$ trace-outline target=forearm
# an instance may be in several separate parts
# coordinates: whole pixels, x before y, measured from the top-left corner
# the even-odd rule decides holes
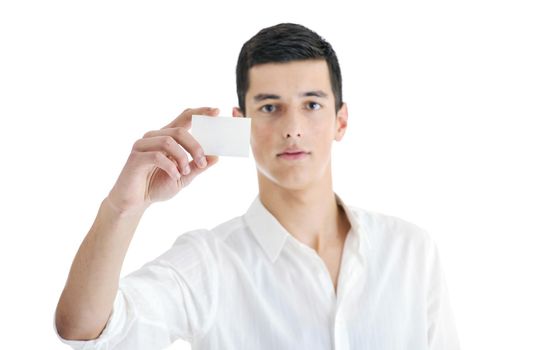
[[[65,287],[58,304],[56,315],[56,323],[59,334],[65,339],[92,339],[98,336],[104,327],[110,315],[118,287],[120,272],[128,247],[144,211],[128,213],[120,213],[106,198],[101,204],[95,220],[90,230],[81,245],[74,259]]]

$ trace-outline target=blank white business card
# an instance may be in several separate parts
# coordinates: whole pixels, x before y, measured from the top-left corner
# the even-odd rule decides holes
[[[191,134],[201,145],[206,155],[226,156],[249,157],[251,119],[239,117],[226,117],[220,116],[216,117],[212,117],[197,115],[192,115],[192,121]]]

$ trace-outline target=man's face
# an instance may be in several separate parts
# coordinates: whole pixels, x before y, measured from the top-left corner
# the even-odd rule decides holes
[[[290,189],[304,189],[313,185],[324,176],[331,176],[331,149],[333,140],[339,141],[343,136],[346,128],[347,116],[346,104],[336,114],[334,97],[331,86],[328,67],[325,60],[304,60],[284,63],[272,63],[257,65],[249,69],[249,88],[245,97],[246,116],[251,118],[251,146],[259,174],[282,187]],[[240,115],[239,109],[234,109],[234,116]]]

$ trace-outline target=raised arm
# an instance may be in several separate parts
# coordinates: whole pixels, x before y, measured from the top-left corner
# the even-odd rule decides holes
[[[154,202],[167,200],[173,197],[198,175],[217,162],[217,157],[205,156],[199,144],[188,132],[193,114],[216,116],[219,110],[208,108],[187,109],[163,129],[148,132],[140,139],[135,142],[127,161],[111,191],[101,204],[94,222],[82,243],[73,261],[66,284],[57,306],[55,322],[59,334],[63,339],[86,340],[97,338],[104,328],[110,316],[119,281],[121,268],[132,237],[145,210]],[[189,161],[188,152],[193,160]]]

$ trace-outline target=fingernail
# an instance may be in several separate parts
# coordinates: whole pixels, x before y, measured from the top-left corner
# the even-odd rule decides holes
[[[188,175],[191,171],[190,167],[191,166],[188,165],[184,166],[183,171],[184,175]]]
[[[197,158],[196,162],[198,166],[202,168],[206,167],[207,163],[205,157],[203,156],[201,156]]]

